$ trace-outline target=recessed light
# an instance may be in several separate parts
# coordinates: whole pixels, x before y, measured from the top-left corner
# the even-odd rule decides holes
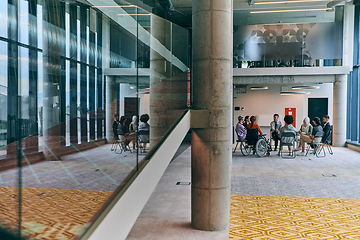
[[[332,10],[332,8],[315,8],[313,9],[289,9],[273,10],[256,11],[251,11],[249,12],[253,14],[258,13],[276,13],[289,12],[293,12],[310,11],[325,11]]]
[[[256,91],[257,90],[266,90],[269,88],[266,86],[258,86],[254,87],[250,87],[250,90]]]
[[[310,92],[296,91],[284,91],[279,93],[281,94],[279,95],[289,95],[304,94],[310,94]]]
[[[254,5],[271,4],[280,4],[295,3],[312,2],[327,1],[325,0],[291,0],[289,1],[277,1],[261,2],[255,2]]]
[[[293,86],[292,89],[299,90],[305,89],[308,90],[320,89],[320,87],[318,86]]]

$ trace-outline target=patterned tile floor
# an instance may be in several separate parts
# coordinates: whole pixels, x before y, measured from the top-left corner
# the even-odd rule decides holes
[[[360,239],[360,199],[320,198],[298,197],[267,196],[245,195],[232,195],[231,202],[230,230],[229,239],[327,239]]]
[[[244,157],[239,152],[233,153],[231,210],[229,239],[360,239],[360,153],[352,151],[346,148],[334,148],[334,156],[328,155],[324,158],[317,158],[313,155],[306,156],[299,156],[292,160],[279,158],[274,151],[270,157],[260,158],[253,156]]]
[[[85,229],[86,225],[103,203],[108,199],[112,192],[102,191],[77,190],[61,189],[36,188],[22,188],[22,199],[21,203],[22,209],[22,230],[24,236],[33,239],[49,240],[50,239],[72,239],[75,235],[79,234]],[[13,227],[17,225],[18,221],[18,188],[14,187],[0,187],[0,194],[1,198],[0,205],[0,220],[3,225]]]

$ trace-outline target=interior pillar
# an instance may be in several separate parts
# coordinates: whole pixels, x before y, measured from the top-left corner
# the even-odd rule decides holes
[[[192,147],[191,152],[192,162],[191,223],[194,228],[209,231],[214,231],[227,229],[229,225],[230,209],[230,186],[231,144],[231,133],[232,85],[232,50],[233,46],[232,11],[232,0],[193,0],[193,11],[192,15],[193,27],[193,65],[192,69],[193,79],[193,109],[191,117],[192,137]]]
[[[158,51],[157,47],[160,42],[166,49],[171,49],[171,22],[170,22],[153,14],[151,16],[151,34],[152,36],[150,40],[150,146],[151,148],[157,144],[162,138],[171,125],[171,63]]]
[[[106,139],[109,143],[113,143],[113,136],[112,125],[114,120],[114,116],[117,111],[117,105],[118,103],[116,94],[118,94],[117,92],[117,88],[114,79],[114,77],[111,77],[107,76],[106,79],[106,128]]]
[[[338,147],[343,147],[346,142],[346,126],[347,92],[347,77],[346,73],[341,75],[335,75],[335,81],[333,85],[333,146]]]

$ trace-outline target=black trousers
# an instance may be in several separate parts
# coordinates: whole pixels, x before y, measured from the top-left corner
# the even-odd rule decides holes
[[[274,131],[273,133],[272,131],[272,137],[275,143],[275,150],[277,148],[279,140],[280,140],[280,136],[279,133]]]

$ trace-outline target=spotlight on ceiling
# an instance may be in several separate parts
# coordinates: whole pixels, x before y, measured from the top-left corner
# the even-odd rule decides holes
[[[250,90],[256,91],[259,90],[266,90],[269,88],[266,86],[256,86],[254,87],[250,87]]]

